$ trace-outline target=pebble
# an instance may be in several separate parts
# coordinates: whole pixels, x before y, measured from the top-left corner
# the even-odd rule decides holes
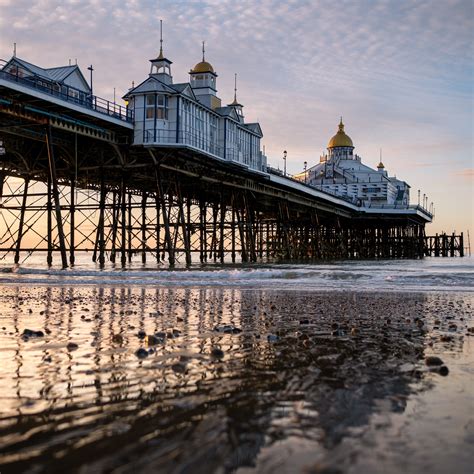
[[[78,348],[78,344],[77,344],[73,342],[69,342],[66,347],[67,347],[68,352],[69,351],[73,351],[77,349]]]
[[[438,357],[434,356],[429,356],[425,358],[425,364],[428,366],[441,366],[443,365],[443,361]]]
[[[211,354],[214,358],[221,359],[224,357],[224,352],[219,348],[215,347],[211,350]]]
[[[163,343],[164,342],[164,338],[157,337],[156,335],[148,335],[147,337],[146,335],[145,341],[148,346],[151,346]]]
[[[181,373],[182,374],[186,372],[186,365],[183,363],[176,363],[172,365],[172,370],[177,373]]]
[[[270,342],[275,342],[279,340],[279,337],[276,335],[272,334],[268,334],[267,337],[267,341]]]
[[[310,323],[309,319],[301,319],[299,322],[300,325],[306,325],[310,324]]]
[[[37,331],[28,329],[24,329],[22,336],[27,337],[44,337],[44,333],[41,331]]]
[[[123,343],[123,339],[122,335],[118,334],[114,334],[112,338],[112,342],[115,343],[119,344]]]
[[[357,336],[360,332],[358,328],[354,327],[351,330],[351,336]]]
[[[137,333],[137,337],[140,339],[144,339],[146,336],[146,332],[144,331],[140,331]]]
[[[225,325],[221,326],[215,326],[213,330],[216,332],[225,333],[237,334],[242,332],[242,329],[239,328],[233,325]]]
[[[135,354],[138,358],[143,359],[149,356],[148,351],[142,348],[139,348],[135,353]]]

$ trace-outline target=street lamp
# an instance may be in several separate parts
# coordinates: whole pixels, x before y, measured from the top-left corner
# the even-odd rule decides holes
[[[418,207],[420,204],[420,190],[418,190]]]
[[[94,70],[92,65],[91,65],[87,68],[90,72],[90,81],[91,97],[93,94],[93,72]]]
[[[307,182],[307,161],[304,161],[304,171],[305,185]]]
[[[284,167],[284,175],[286,178],[286,164],[287,156],[287,152],[285,149],[283,153]]]

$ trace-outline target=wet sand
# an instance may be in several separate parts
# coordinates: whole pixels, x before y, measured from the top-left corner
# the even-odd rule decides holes
[[[473,368],[474,364],[473,295],[464,293],[361,293],[204,288],[96,287],[26,287],[3,286],[0,293],[0,472],[178,472],[182,473],[239,472],[372,473],[472,472],[474,444]]]

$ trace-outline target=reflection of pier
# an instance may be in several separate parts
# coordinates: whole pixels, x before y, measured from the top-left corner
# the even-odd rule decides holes
[[[396,367],[413,364],[423,357],[426,330],[397,316],[388,324],[380,315],[380,304],[399,309],[401,296],[339,294],[337,304],[327,304],[327,294],[298,297],[295,292],[255,291],[213,288],[106,287],[79,288],[5,288],[0,303],[15,301],[8,309],[7,332],[0,333],[3,389],[0,398],[3,408],[0,433],[1,462],[6,472],[22,471],[39,462],[48,473],[81,464],[85,471],[107,471],[115,468],[159,464],[168,473],[177,462],[238,466],[253,464],[263,444],[278,440],[289,440],[300,433],[320,452],[321,446],[331,449],[355,427],[365,426],[383,399],[394,411],[403,411],[414,379],[410,372],[399,373]],[[180,334],[150,348],[136,336],[140,330],[150,334],[175,328]],[[437,296],[410,295],[422,319],[438,306]],[[22,340],[22,330],[32,324],[46,334],[41,340]],[[227,334],[212,330],[216,326],[227,324],[243,329],[239,334]],[[134,353],[139,346],[155,351],[142,361]],[[226,354],[220,362],[212,359],[211,350],[219,346]],[[344,328],[347,324],[360,327],[360,334],[350,337]],[[77,351],[67,350],[68,341],[78,343]],[[342,333],[333,335],[332,324],[337,323]],[[279,335],[273,343],[266,340],[269,333]],[[210,455],[207,463],[197,463],[204,455]],[[301,324],[301,314],[310,324]]]
[[[17,75],[0,69],[0,137],[5,153],[0,158],[0,250],[19,262],[31,252],[41,250],[47,252],[47,263],[52,264],[53,254],[59,256],[64,267],[74,263],[76,252],[89,250],[93,260],[101,265],[118,260],[124,265],[138,252],[143,260],[167,261],[172,265],[178,262],[236,261],[253,262],[266,258],[291,259],[372,258],[417,258],[423,256],[425,222],[431,222],[432,214],[420,207],[365,207],[281,175],[268,167],[257,143],[261,133],[258,124],[243,124],[243,117],[222,118],[249,134],[248,163],[244,162],[229,148],[214,148],[206,141],[192,141],[179,120],[179,101],[176,109],[157,110],[165,117],[177,115],[173,143],[169,143],[169,137],[162,143],[156,130],[152,142],[135,143],[133,116],[130,110],[80,93],[70,87],[55,89],[34,76],[23,78]],[[212,110],[189,98],[190,104],[212,114]],[[140,100],[132,94],[130,100]]]

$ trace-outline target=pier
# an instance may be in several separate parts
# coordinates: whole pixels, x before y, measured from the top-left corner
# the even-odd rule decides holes
[[[108,262],[126,265],[138,255],[142,262],[153,261],[170,265],[213,262],[255,262],[267,259],[294,260],[383,258],[414,258],[462,251],[462,245],[453,236],[448,244],[425,235],[425,224],[431,222],[433,215],[423,205],[398,205],[368,206],[289,176],[268,166],[259,145],[261,134],[259,124],[245,124],[237,98],[227,107],[203,107],[207,96],[199,100],[179,95],[186,86],[166,84],[166,69],[170,62],[161,54],[153,62],[149,80],[171,90],[164,100],[155,94],[153,113],[155,118],[139,129],[137,114],[146,110],[145,102],[139,107],[141,85],[127,93],[128,106],[124,107],[96,97],[86,88],[82,90],[66,85],[52,86],[33,73],[26,77],[17,63],[5,61],[0,73],[0,240],[0,257],[20,264],[34,252],[45,252],[48,266],[60,262],[63,268],[74,264],[77,252],[89,252],[92,260],[103,266]],[[206,136],[185,128],[185,99],[200,113],[216,114],[224,117],[224,139],[210,127]],[[248,147],[237,154],[227,141],[226,127],[233,125]],[[214,70],[204,71],[202,61],[191,72],[192,80],[215,80]],[[158,129],[157,114],[169,122],[167,130]]]

